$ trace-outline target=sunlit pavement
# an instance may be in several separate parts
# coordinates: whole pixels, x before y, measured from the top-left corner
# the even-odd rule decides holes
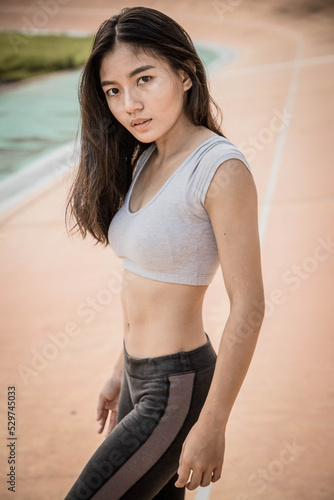
[[[332,33],[333,11],[322,13],[293,8],[294,2],[193,2],[113,2],[111,11],[104,6],[108,3],[72,0],[49,16],[41,28],[95,30],[101,21],[124,6],[146,5],[161,9],[181,23],[194,38],[231,46],[239,51],[239,57],[211,77],[211,91],[224,111],[224,133],[244,151],[252,167],[258,190],[263,272],[266,295],[266,315],[252,363],[231,414],[226,434],[227,444],[222,478],[209,489],[187,493],[187,499],[234,500],[330,500],[334,499],[333,464],[333,330],[334,259],[332,138],[334,50]],[[119,296],[121,265],[109,248],[95,247],[92,239],[68,238],[64,225],[64,208],[71,177],[70,173],[1,216],[0,241],[2,297],[1,304],[2,377],[0,466],[4,473],[0,487],[1,499],[13,498],[3,478],[9,472],[7,439],[7,387],[16,386],[17,420],[16,500],[57,500],[62,499],[89,458],[103,440],[96,432],[95,416],[97,396],[122,345],[122,320]],[[204,311],[205,328],[217,349],[229,308],[222,278],[219,272],[207,293]],[[10,29],[43,20],[36,2],[8,2],[1,3],[2,26]]]

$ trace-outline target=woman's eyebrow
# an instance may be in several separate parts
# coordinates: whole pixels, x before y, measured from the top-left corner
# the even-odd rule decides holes
[[[150,65],[145,65],[140,67],[139,67],[130,72],[127,76],[129,77],[127,78],[131,78],[137,74],[147,70],[150,69],[155,68],[154,66]],[[114,84],[118,83],[115,81],[105,81],[101,82],[101,84],[102,87],[106,85]]]

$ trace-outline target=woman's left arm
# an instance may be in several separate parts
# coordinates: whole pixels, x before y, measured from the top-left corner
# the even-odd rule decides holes
[[[206,486],[220,478],[223,464],[225,444],[225,428],[232,408],[248,369],[254,352],[264,315],[264,294],[262,277],[258,223],[257,192],[253,177],[241,160],[229,158],[218,167],[208,188],[205,204],[215,234],[224,281],[230,302],[230,312],[221,339],[214,374],[208,394],[198,420],[192,428],[184,442],[179,462],[177,487],[186,486],[190,491],[200,486]],[[189,482],[190,470],[194,471]]]

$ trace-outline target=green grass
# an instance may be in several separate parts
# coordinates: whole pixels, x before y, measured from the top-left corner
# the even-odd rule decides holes
[[[90,53],[94,37],[73,37],[62,35],[36,35],[32,36],[17,32],[2,32],[0,35],[0,82],[6,82],[23,80],[31,77],[49,73],[55,71],[80,67],[84,65]],[[196,47],[200,56],[207,64],[216,58],[216,54],[212,51],[203,47]]]
[[[55,71],[80,67],[85,63],[90,53],[93,41],[93,37],[85,37],[83,38],[60,35],[38,35],[32,36],[14,32],[8,32],[6,33],[0,33],[0,81],[5,82],[21,80]]]

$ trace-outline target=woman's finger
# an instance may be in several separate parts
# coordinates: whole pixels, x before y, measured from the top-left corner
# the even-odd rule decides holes
[[[106,436],[110,434],[115,427],[117,423],[117,412],[113,410],[110,413],[109,423],[107,432]]]
[[[210,485],[213,476],[212,475],[212,471],[207,470],[203,472],[202,480],[200,484],[201,487],[205,487]]]
[[[103,416],[104,415],[106,400],[105,398],[101,393],[98,398],[97,411],[97,415],[96,420],[100,420]]]
[[[189,476],[191,475],[192,471],[190,467],[184,464],[180,466],[178,470],[178,477],[177,481],[173,484],[177,487],[181,488],[185,486],[189,480]]]
[[[198,470],[194,469],[191,478],[189,482],[186,486],[188,490],[193,490],[197,488],[201,483],[202,479],[202,470]]]
[[[97,432],[100,433],[103,431],[107,418],[108,414],[107,411],[105,416],[104,416],[100,419],[99,419],[97,427]]]
[[[220,479],[222,471],[222,466],[218,467],[213,470],[212,478],[211,481],[214,482],[215,482]]]

